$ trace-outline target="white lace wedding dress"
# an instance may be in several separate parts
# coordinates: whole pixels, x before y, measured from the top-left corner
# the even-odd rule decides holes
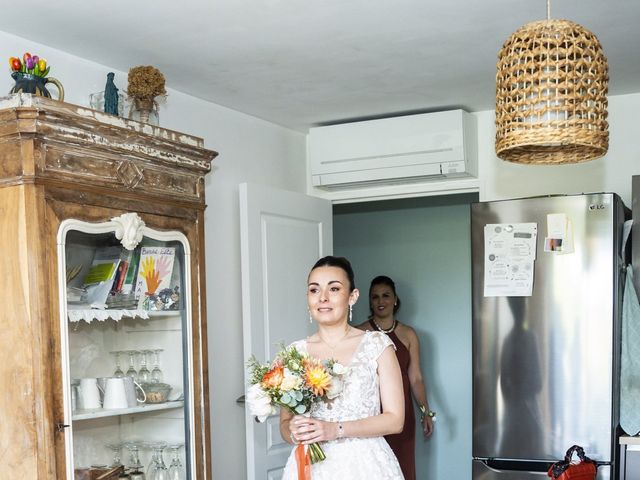
[[[355,352],[347,373],[344,378],[344,388],[342,394],[330,402],[320,402],[313,405],[311,412],[312,417],[328,421],[344,421],[356,420],[380,414],[379,378],[377,372],[377,360],[385,348],[393,344],[389,337],[380,332],[369,332],[364,333],[362,340]],[[311,476],[313,480],[403,480],[403,476],[397,460],[391,449],[382,436],[371,438],[346,438],[319,443],[327,456],[325,460],[312,465]],[[286,465],[282,480],[297,480],[297,470],[294,447]],[[299,351],[306,352],[306,340],[293,343]]]

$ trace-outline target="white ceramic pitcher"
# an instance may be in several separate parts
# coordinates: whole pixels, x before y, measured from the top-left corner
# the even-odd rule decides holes
[[[130,377],[126,376],[124,377],[104,377],[98,378],[98,385],[103,398],[103,407],[107,409],[132,408],[146,401],[146,395],[142,387]],[[125,402],[123,401],[123,390]],[[139,391],[140,395],[136,392]]]
[[[103,408],[106,409],[121,409],[129,407],[125,387],[125,383],[124,379],[130,377],[107,377],[105,382]]]
[[[78,388],[78,398],[80,405],[78,406],[82,409],[97,409],[101,408],[100,400],[100,396],[98,388],[97,379],[95,378],[84,378],[80,380]]]
[[[135,382],[132,378],[127,376],[128,377],[124,377],[126,397],[127,397],[127,402],[129,407],[134,407],[140,404],[145,403],[146,399],[146,394],[144,390],[138,382]],[[137,390],[141,393],[142,398],[138,397]]]

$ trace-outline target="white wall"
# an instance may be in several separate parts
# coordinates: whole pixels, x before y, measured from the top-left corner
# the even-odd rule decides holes
[[[169,95],[160,110],[160,126],[205,138],[205,146],[220,153],[206,182],[207,209],[206,214],[206,268],[209,341],[209,370],[211,398],[214,479],[245,479],[244,411],[234,401],[244,390],[244,358],[242,340],[241,295],[239,236],[238,183],[252,182],[300,192],[305,189],[305,136],[301,134],[202,100],[168,89]],[[0,31],[0,58],[19,56],[28,51],[46,59],[52,67],[50,75],[60,80],[66,91],[65,101],[88,106],[89,94],[103,90],[107,72],[115,71],[115,84],[123,91],[126,87],[126,72],[121,72]],[[0,75],[0,92],[9,92],[13,84],[6,61],[5,75]],[[140,64],[145,64],[145,58],[140,58]],[[55,98],[55,86],[50,89]]]
[[[593,192],[614,192],[620,195],[627,206],[631,208],[631,176],[640,174],[640,124],[637,113],[640,109],[640,94],[609,96],[609,151],[604,157],[586,163],[571,165],[545,166],[518,165],[503,161],[496,157],[494,148],[495,132],[495,119],[493,110],[476,113],[478,120],[480,187],[480,200],[482,201],[550,194]]]

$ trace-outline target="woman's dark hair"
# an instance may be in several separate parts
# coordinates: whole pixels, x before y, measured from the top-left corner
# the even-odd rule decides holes
[[[395,284],[391,278],[387,276],[382,275],[374,278],[371,282],[369,292],[369,302],[370,314],[369,318],[373,318],[373,309],[371,303],[371,293],[374,286],[380,285],[384,285],[389,287],[392,291],[396,299],[393,311],[394,315],[400,309],[401,303],[400,299],[397,294]]]
[[[353,270],[349,261],[344,257],[329,256],[325,256],[317,261],[312,267],[311,271],[319,267],[336,267],[342,269],[346,274],[348,278],[350,285],[349,291],[352,292],[355,288],[355,279]]]

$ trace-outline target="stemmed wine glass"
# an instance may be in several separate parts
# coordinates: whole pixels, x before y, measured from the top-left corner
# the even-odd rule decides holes
[[[141,355],[140,363],[140,367],[138,371],[138,378],[139,383],[151,383],[151,373],[147,367],[147,354],[152,353],[151,351],[147,350],[144,350],[136,352]]]
[[[133,471],[130,473],[140,473],[140,470],[143,466],[140,461],[139,456],[139,447],[138,443],[134,442],[127,442],[123,445],[128,449],[130,457],[130,464],[129,468]]]
[[[123,351],[129,355],[129,366],[126,372],[126,376],[131,377],[136,383],[138,380],[138,374],[135,368],[135,358],[136,350],[125,350],[127,351]]]
[[[122,444],[114,443],[110,444],[107,444],[106,447],[110,449],[114,452],[111,466],[113,467],[117,467],[122,465],[121,458],[121,454]]]
[[[147,471],[148,480],[169,480],[169,476],[168,469],[163,459],[163,451],[166,447],[165,441],[151,444],[153,451],[152,460]]]
[[[121,351],[112,351],[111,354],[115,355],[115,360],[116,368],[113,374],[114,377],[118,377],[118,378],[126,376],[125,375],[120,364],[120,357]]]
[[[163,374],[159,366],[159,356],[163,349],[155,349],[151,351],[154,353],[154,366],[151,372],[151,379],[153,383],[163,383]]]
[[[152,451],[151,457],[146,469],[146,474],[148,478],[148,480],[151,480],[151,474],[152,476],[154,469],[155,471],[156,459],[156,454],[154,449],[153,451],[153,447],[154,443],[146,441],[143,444],[143,445],[145,449],[151,449]]]
[[[169,480],[186,480],[186,476],[185,471],[181,462],[179,454],[179,449],[184,445],[180,444],[170,445],[169,448],[171,448],[173,456],[169,469]]]

